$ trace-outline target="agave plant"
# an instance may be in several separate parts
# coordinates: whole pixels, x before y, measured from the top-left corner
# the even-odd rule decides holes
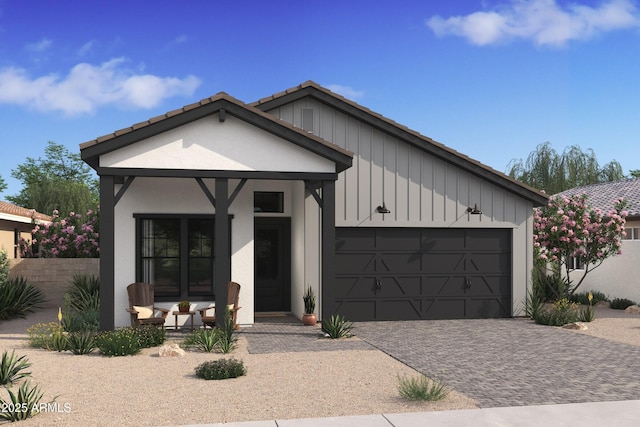
[[[45,301],[42,291],[26,279],[21,276],[8,279],[5,283],[0,283],[0,320],[4,320],[16,317],[24,317],[28,312],[32,312],[33,308],[37,307]]]
[[[5,350],[0,361],[0,385],[11,385],[21,379],[30,375],[30,372],[25,372],[25,370],[31,366],[25,355],[16,358],[14,349],[10,356],[6,350]]]

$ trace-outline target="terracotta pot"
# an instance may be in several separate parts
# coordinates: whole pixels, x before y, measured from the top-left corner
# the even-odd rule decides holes
[[[180,312],[189,312],[190,307],[183,307],[179,306],[178,308]]]
[[[317,322],[317,318],[315,314],[304,314],[302,318],[303,324],[306,326],[311,326],[316,324]]]

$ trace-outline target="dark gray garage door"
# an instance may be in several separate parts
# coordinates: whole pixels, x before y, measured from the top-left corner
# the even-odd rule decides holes
[[[350,321],[511,317],[511,230],[501,229],[435,229],[413,228],[337,228],[336,233],[336,279],[332,288],[327,290],[325,310],[342,314]]]

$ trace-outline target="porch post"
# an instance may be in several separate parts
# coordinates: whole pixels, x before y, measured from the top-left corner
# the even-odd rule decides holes
[[[215,197],[216,201],[215,216],[214,253],[215,258],[214,269],[215,313],[217,326],[223,326],[228,296],[228,290],[227,285],[231,278],[230,229],[229,225],[228,182],[228,178],[215,178]]]
[[[115,212],[114,181],[114,176],[100,176],[100,329],[104,331],[114,329],[114,239],[114,216]],[[122,311],[126,308],[122,306]]]
[[[335,305],[334,301],[329,301],[328,296],[332,293],[328,290],[335,285],[335,200],[335,181],[330,180],[322,182],[322,211],[321,215],[322,241],[322,264],[321,268],[322,280],[322,286],[321,290],[322,300],[322,311],[320,315],[322,319],[334,313],[335,309]]]

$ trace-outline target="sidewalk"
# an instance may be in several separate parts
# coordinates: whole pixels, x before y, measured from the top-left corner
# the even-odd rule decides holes
[[[462,426],[475,427],[513,426],[524,427],[558,427],[562,426],[599,427],[613,424],[617,427],[637,426],[640,422],[640,400],[623,401],[511,407],[490,408],[419,413],[404,413],[358,416],[247,422],[220,424],[199,424],[185,427],[354,427],[458,427]]]

